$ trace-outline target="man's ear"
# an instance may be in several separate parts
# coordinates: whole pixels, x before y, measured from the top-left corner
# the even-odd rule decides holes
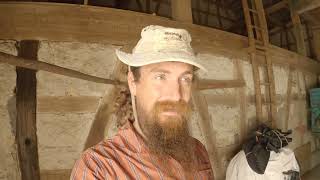
[[[128,71],[128,74],[127,79],[130,92],[133,96],[136,96],[136,84],[133,73],[130,71]]]

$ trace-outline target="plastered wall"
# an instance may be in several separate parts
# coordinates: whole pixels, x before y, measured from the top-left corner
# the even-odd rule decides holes
[[[14,95],[15,88],[16,74],[15,67],[4,64],[0,64],[0,160],[1,158],[0,167],[0,180],[16,180],[20,179],[19,169],[19,165],[17,159],[17,148],[15,142],[15,121],[16,117],[15,98],[15,93]],[[14,55],[17,55],[17,51],[15,46],[16,42],[7,40],[9,41],[0,41],[0,51],[3,52]]]

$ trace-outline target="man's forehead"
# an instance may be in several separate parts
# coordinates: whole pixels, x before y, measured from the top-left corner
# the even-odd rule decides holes
[[[169,72],[184,73],[193,73],[193,69],[194,69],[193,65],[187,64],[188,63],[178,62],[174,62],[168,61],[170,62],[164,62],[151,64],[143,66],[140,68],[146,72],[157,72],[161,71],[162,72],[166,72],[171,73]]]

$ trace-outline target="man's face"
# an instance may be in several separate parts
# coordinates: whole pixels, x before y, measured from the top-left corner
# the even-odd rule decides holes
[[[134,82],[134,88],[131,88],[131,92],[136,96],[136,100],[138,104],[140,109],[145,113],[149,114],[156,109],[154,109],[157,103],[164,103],[168,105],[168,103],[184,103],[188,104],[190,99],[193,79],[193,67],[188,64],[180,62],[163,62],[159,63],[147,65],[140,68],[140,79]],[[168,107],[161,112],[159,112],[160,123],[166,123],[167,120],[171,118],[179,117],[180,115],[177,108],[172,108]]]
[[[193,66],[182,62],[164,62],[147,65],[140,68],[140,78],[138,81],[129,83],[131,91],[136,97],[137,107],[137,113],[140,126],[144,134],[149,138],[153,135],[149,134],[160,129],[161,133],[156,136],[162,136],[164,141],[177,138],[186,128],[186,121],[189,110],[189,102],[191,94],[193,78]]]

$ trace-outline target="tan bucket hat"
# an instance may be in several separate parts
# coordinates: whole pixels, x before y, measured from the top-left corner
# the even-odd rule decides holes
[[[117,57],[124,63],[130,66],[142,66],[155,63],[170,61],[174,61],[187,63],[192,65],[206,72],[207,72],[206,68],[200,64],[199,64],[196,56],[191,46],[191,36],[185,29],[181,29],[171,28],[155,25],[151,25],[144,28],[141,32],[141,38],[133,49],[132,54],[122,51],[118,49],[116,51]]]

